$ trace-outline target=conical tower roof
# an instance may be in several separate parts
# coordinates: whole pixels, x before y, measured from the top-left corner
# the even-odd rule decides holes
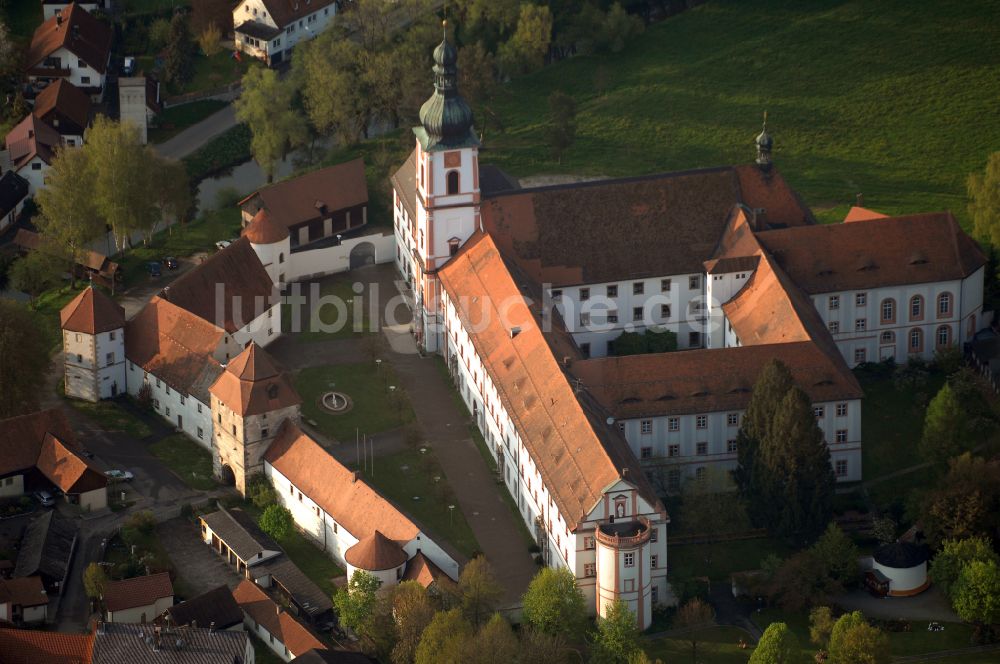
[[[397,543],[384,536],[379,530],[375,530],[371,535],[360,540],[345,552],[345,560],[354,567],[368,571],[378,571],[392,569],[404,564],[407,559],[407,554]]]
[[[125,314],[124,309],[108,296],[92,285],[82,291],[60,311],[61,326],[63,330],[84,333],[92,335],[121,328],[125,326]]]
[[[289,237],[289,232],[286,226],[277,221],[265,208],[261,208],[243,231],[243,235],[253,244],[270,244],[280,242]]]
[[[301,398],[295,390],[288,375],[280,369],[271,356],[262,348],[252,341],[244,351],[231,361],[210,389],[211,394],[215,396],[228,407],[241,416],[255,415],[301,404]]]

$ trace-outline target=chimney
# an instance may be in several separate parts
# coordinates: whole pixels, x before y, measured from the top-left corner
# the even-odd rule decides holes
[[[623,467],[621,470],[622,478],[624,479],[628,477],[629,470],[628,467]]]
[[[209,629],[210,633],[214,634],[215,632],[215,625],[216,625],[215,621],[211,621],[210,624]]]
[[[857,194],[856,195],[856,201],[855,205],[858,207],[862,207],[864,206],[864,202],[863,193],[859,193]]]
[[[62,17],[61,13],[56,15],[56,24],[57,26],[61,26],[63,21],[63,17]]]
[[[354,470],[352,476],[352,483],[355,483],[359,478],[359,470]]]
[[[276,615],[280,616],[282,612],[282,608],[279,604],[275,604],[276,614]]]
[[[517,326],[515,326],[510,329],[510,338],[513,339],[520,334],[521,330],[521,328]]]

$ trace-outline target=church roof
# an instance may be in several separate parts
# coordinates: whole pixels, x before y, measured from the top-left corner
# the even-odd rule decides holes
[[[477,233],[439,273],[442,284],[456,305],[463,324],[496,389],[506,411],[511,417],[520,436],[567,524],[572,531],[582,522],[602,497],[606,488],[624,478],[636,485],[651,504],[659,505],[636,460],[623,439],[611,438],[611,433],[598,428],[578,398],[553,353],[491,236]]]
[[[414,132],[423,149],[427,151],[479,146],[479,142],[472,129],[473,121],[473,112],[458,90],[457,49],[447,40],[447,34],[433,52],[434,93],[422,106],[419,112],[421,125],[415,128]]]
[[[397,543],[385,537],[377,528],[373,533],[360,540],[348,549],[344,555],[346,562],[357,568],[369,571],[376,571],[392,569],[398,567],[406,562],[407,554]]]
[[[268,244],[280,242],[289,237],[288,227],[280,223],[269,214],[266,208],[262,207],[254,216],[243,232],[243,236],[247,238],[253,244]]]
[[[280,369],[274,360],[263,348],[252,342],[236,358],[232,359],[210,389],[210,393],[219,399],[240,416],[256,415],[300,404],[302,399],[295,390],[287,373]]]
[[[736,166],[541,187],[498,194],[482,202],[482,222],[500,249],[537,282],[561,286],[602,283],[650,277],[703,272],[703,262],[711,257],[734,204],[763,209],[760,222],[772,225],[802,225],[813,221],[809,212],[775,170],[766,177],[755,166]]]
[[[82,291],[60,311],[61,326],[63,330],[93,335],[125,327],[125,309],[101,291],[91,286]]]
[[[763,232],[756,237],[797,285],[810,294],[873,288],[887,286],[960,280],[967,277],[984,265],[987,259],[974,240],[964,233],[949,212],[910,215],[869,220],[865,223],[828,224]]]

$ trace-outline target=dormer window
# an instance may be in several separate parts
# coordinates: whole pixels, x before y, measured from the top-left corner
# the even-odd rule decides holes
[[[457,238],[452,238],[448,240],[449,250],[449,256],[455,256],[460,248],[460,240]]]

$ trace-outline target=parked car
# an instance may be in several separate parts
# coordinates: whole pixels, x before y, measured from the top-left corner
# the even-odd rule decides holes
[[[169,270],[173,270],[178,268],[179,264],[177,259],[173,256],[163,257],[162,262]]]
[[[220,240],[215,243],[215,245],[220,251],[228,247],[232,242],[231,240]]]
[[[147,263],[147,269],[149,272],[151,277],[157,277],[161,276],[161,266],[159,262],[152,261]]]
[[[127,56],[124,58],[123,69],[123,74],[126,76],[130,76],[134,73],[135,69],[135,58],[131,56]]]
[[[35,492],[34,492],[33,496],[42,506],[46,507],[50,507],[54,506],[55,502],[54,498],[50,492],[45,490],[40,490]]]
[[[105,470],[105,474],[109,479],[123,481],[131,481],[134,477],[133,473],[129,471],[125,471],[114,469],[106,471]]]

